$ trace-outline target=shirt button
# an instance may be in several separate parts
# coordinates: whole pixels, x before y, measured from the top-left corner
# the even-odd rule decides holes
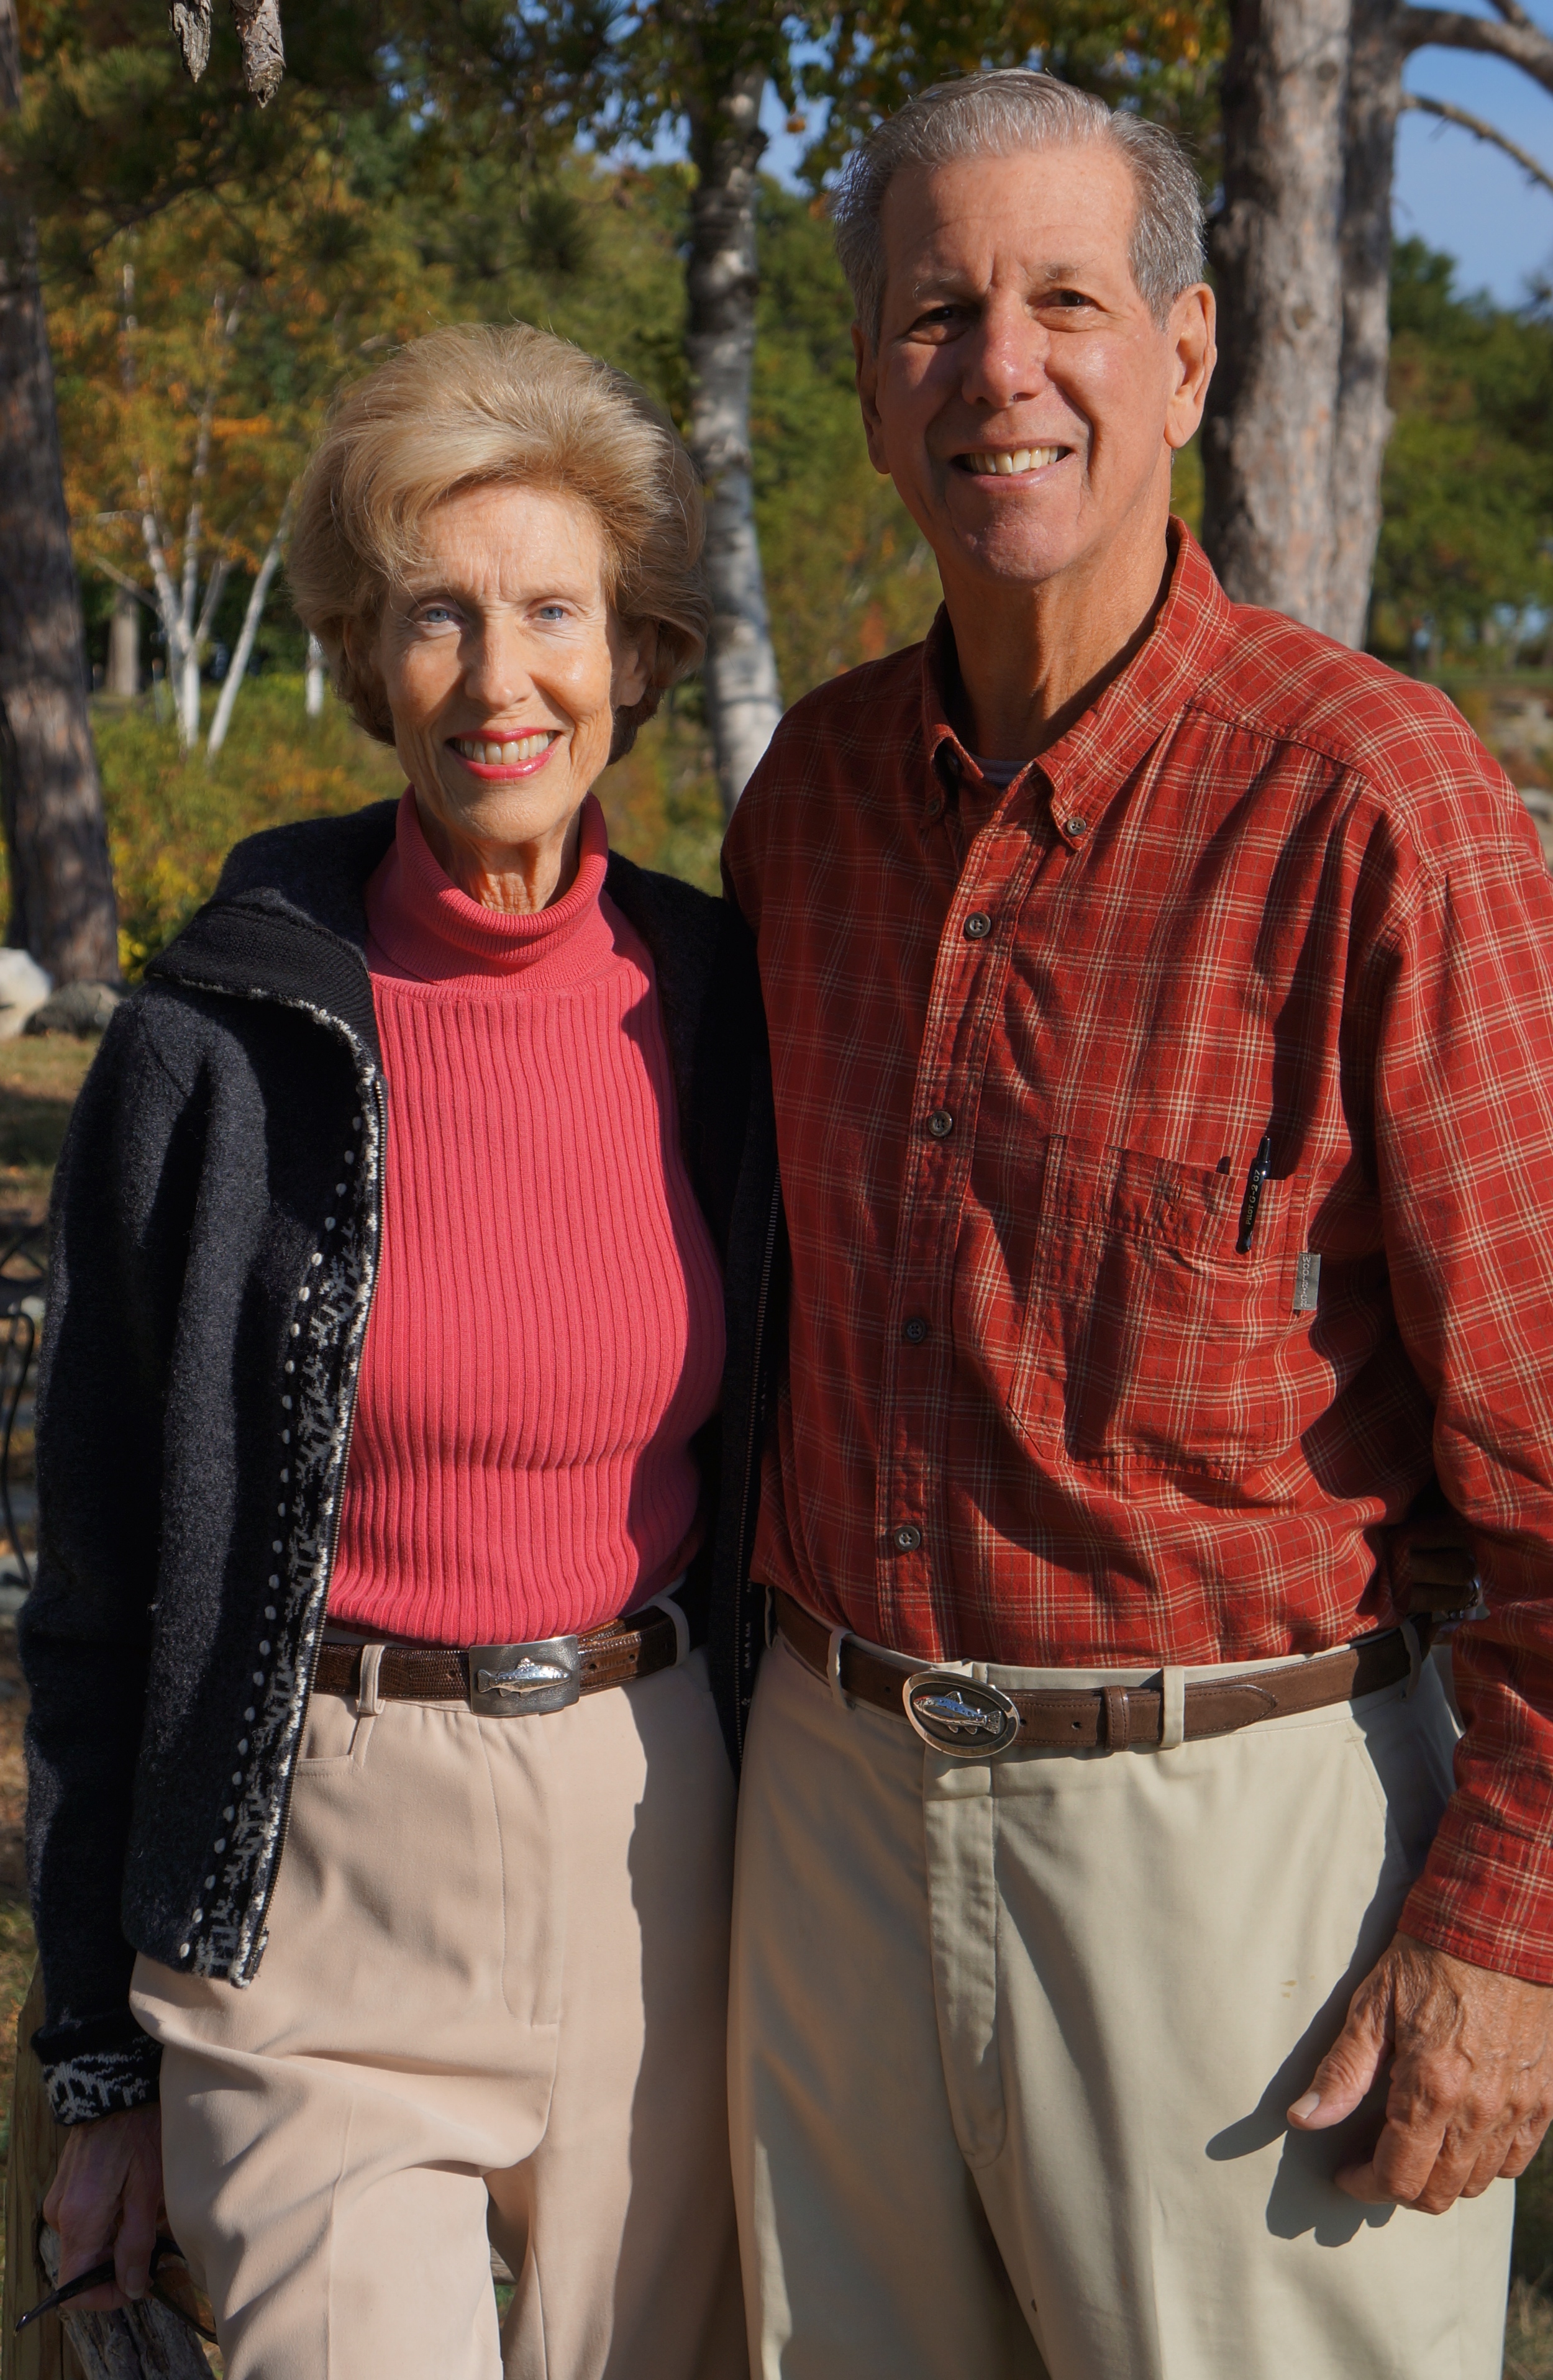
[[[992,919],[986,912],[977,912],[969,916],[965,922],[964,932],[965,938],[975,941],[985,938],[991,932]]]
[[[1081,815],[1068,818],[1064,822],[1066,832],[1076,838],[1081,838],[1088,832],[1088,820]]]
[[[928,1338],[929,1327],[928,1321],[922,1317],[912,1317],[905,1321],[903,1328],[903,1336],[907,1342],[913,1345],[919,1345]]]
[[[922,1543],[922,1531],[916,1524],[904,1524],[893,1531],[893,1542],[897,1549],[903,1552],[911,1552],[919,1548]]]
[[[940,1140],[946,1138],[953,1130],[953,1117],[952,1112],[945,1108],[940,1108],[928,1118],[928,1128],[932,1136]]]
[[[940,796],[935,796],[928,802],[926,814],[929,821],[937,821],[943,815],[944,804]]]

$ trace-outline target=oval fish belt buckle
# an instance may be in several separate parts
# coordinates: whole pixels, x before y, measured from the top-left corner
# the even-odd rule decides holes
[[[905,1715],[914,1730],[931,1749],[963,1760],[984,1760],[1000,1755],[1015,1742],[1020,1729],[1020,1713],[1012,1699],[999,1688],[947,1670],[927,1670],[911,1674],[903,1684],[903,1700]]]

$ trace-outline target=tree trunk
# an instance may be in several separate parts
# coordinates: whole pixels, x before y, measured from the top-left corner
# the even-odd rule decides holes
[[[766,142],[758,119],[767,75],[762,67],[743,69],[691,131],[698,182],[692,201],[686,349],[693,380],[690,447],[706,487],[708,509],[707,564],[714,613],[705,670],[708,711],[724,809],[730,814],[768,744],[783,711],[755,523],[749,418],[758,283],[755,217],[758,162]]]
[[[1231,598],[1271,606],[1318,627],[1326,626],[1333,560],[1332,487],[1343,311],[1338,242],[1343,188],[1344,72],[1351,0],[1232,0],[1231,45],[1223,80],[1224,202],[1211,242],[1221,304],[1221,346],[1204,431],[1205,543]]]
[[[322,715],[324,702],[326,670],[325,657],[322,647],[315,637],[309,635],[307,651],[305,680],[305,713],[310,720]]]
[[[127,698],[138,698],[140,690],[140,607],[137,599],[127,589],[116,589],[110,624],[106,691],[111,696]]]
[[[103,802],[89,722],[83,623],[65,505],[51,359],[37,269],[35,231],[12,185],[0,206],[0,705],[6,727],[0,741],[0,806],[10,862],[11,905],[8,941],[26,947],[56,981],[118,979],[117,928]],[[20,62],[16,0],[0,0],[0,115],[15,111],[20,101]]]
[[[1342,333],[1332,480],[1333,555],[1324,626],[1332,637],[1354,648],[1363,646],[1381,511],[1381,468],[1392,419],[1387,400],[1392,184],[1396,122],[1401,102],[1403,56],[1395,0],[1353,0],[1346,112],[1343,212],[1339,247],[1342,285]]]

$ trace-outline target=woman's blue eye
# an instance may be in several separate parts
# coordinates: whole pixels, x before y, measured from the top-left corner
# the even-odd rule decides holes
[[[557,602],[540,606],[540,615],[548,617],[564,617],[565,613],[565,605]]]
[[[423,625],[439,625],[452,620],[454,615],[449,606],[432,605],[425,608],[420,615]]]

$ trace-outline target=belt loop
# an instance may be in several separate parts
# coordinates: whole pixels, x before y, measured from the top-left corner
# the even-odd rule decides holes
[[[1178,1748],[1184,1741],[1184,1697],[1185,1688],[1184,1669],[1167,1665],[1161,1671],[1162,1723],[1159,1747],[1161,1752]]]
[[[657,1608],[666,1612],[674,1622],[676,1645],[675,1665],[684,1664],[691,1650],[688,1621],[671,1586],[649,1598],[643,1609]],[[683,1579],[674,1582],[675,1586],[683,1584]]]
[[[764,1645],[768,1649],[775,1643],[777,1633],[777,1623],[775,1607],[775,1589],[769,1585],[764,1588],[763,1613]]]
[[[1409,1676],[1403,1698],[1410,1700],[1418,1684],[1422,1671],[1423,1654],[1418,1630],[1413,1620],[1405,1618],[1400,1623],[1401,1633],[1407,1647],[1409,1658]]]
[[[358,1715],[373,1718],[381,1712],[382,1706],[379,1689],[379,1676],[385,1647],[381,1642],[363,1645],[360,1657],[357,1697]]]
[[[850,1706],[842,1685],[841,1675],[841,1655],[843,1643],[851,1632],[841,1626],[830,1631],[827,1658],[827,1676],[832,1696],[840,1709],[844,1713],[850,1713]]]
[[[1105,1716],[1105,1740],[1108,1751],[1126,1747],[1130,1739],[1130,1711],[1128,1689],[1119,1686],[1109,1686],[1102,1689]]]

